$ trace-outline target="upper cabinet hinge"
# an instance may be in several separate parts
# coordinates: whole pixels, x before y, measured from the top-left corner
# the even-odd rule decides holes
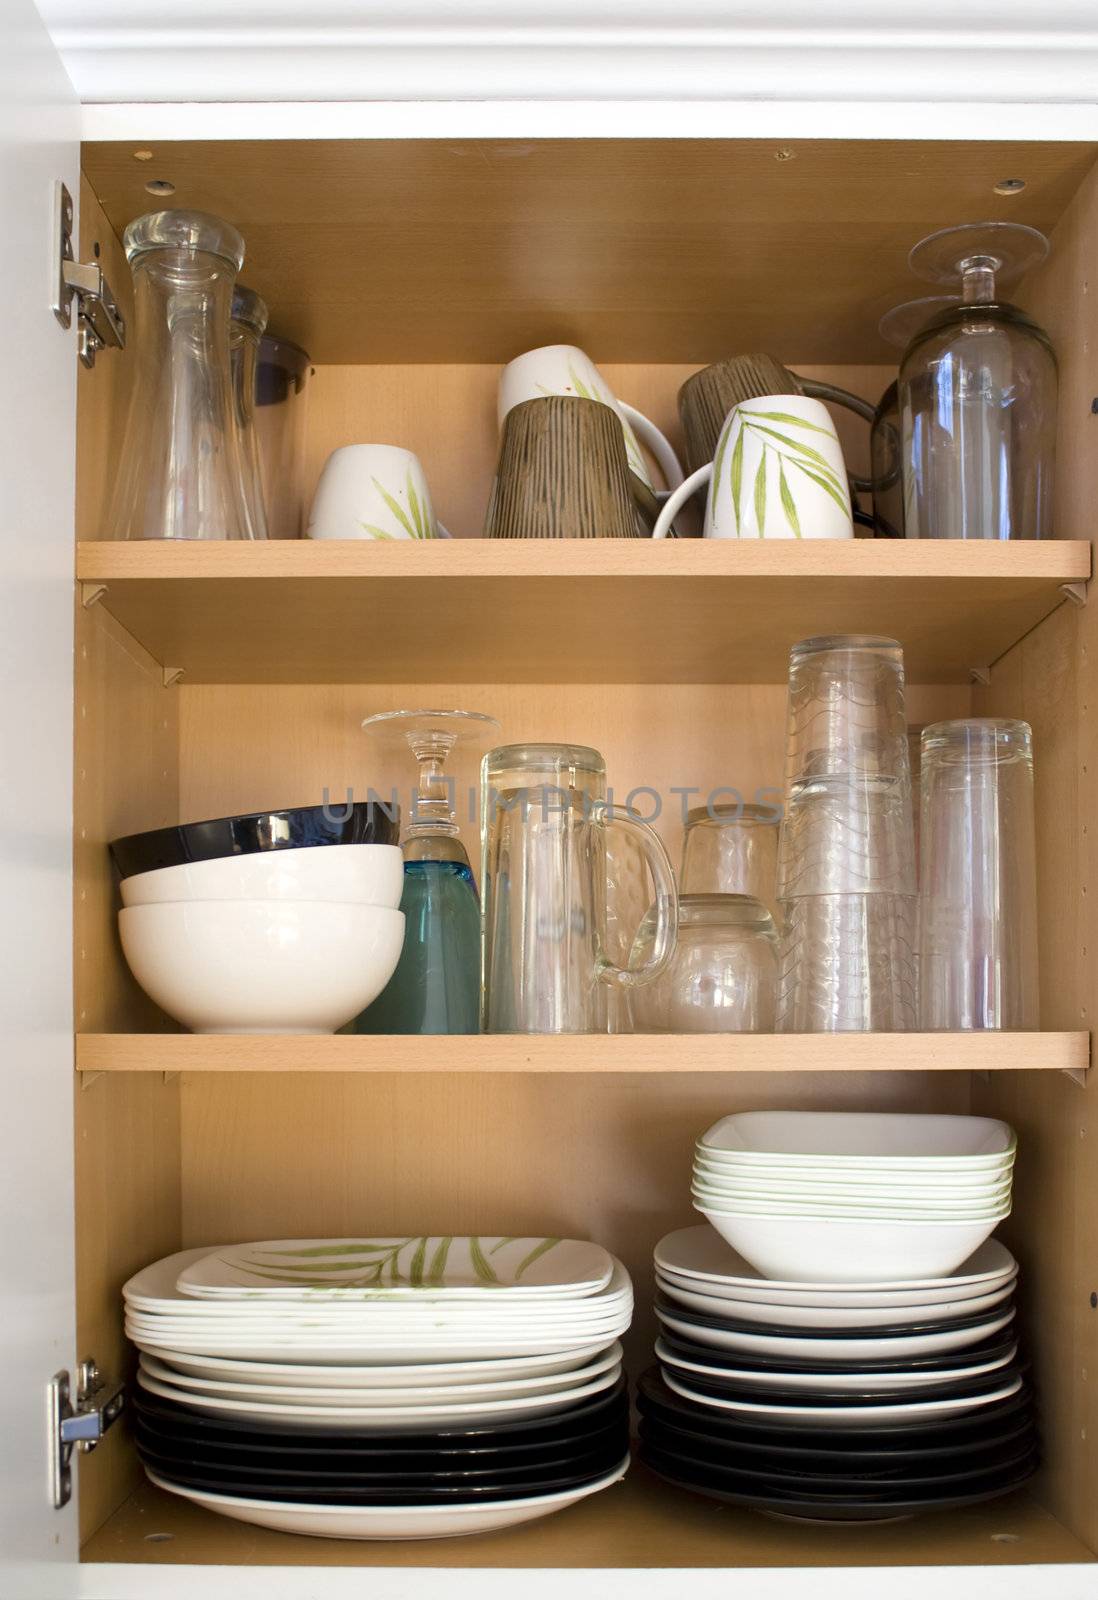
[[[48,1386],[49,1459],[52,1503],[58,1510],[68,1503],[72,1494],[72,1452],[74,1447],[89,1453],[122,1413],[124,1406],[124,1389],[122,1384],[112,1384],[102,1379],[93,1358],[80,1363],[77,1374],[77,1397],[75,1409],[72,1404],[70,1375],[65,1369],[54,1375]]]
[[[72,239],[74,220],[73,202],[65,184],[59,180],[55,184],[53,220],[54,237],[51,258],[54,273],[51,307],[62,326],[67,329],[71,326],[73,298],[78,300],[78,350],[81,362],[88,368],[94,367],[97,351],[108,346],[124,349],[126,340],[125,323],[110,287],[98,262],[78,263],[75,259]]]

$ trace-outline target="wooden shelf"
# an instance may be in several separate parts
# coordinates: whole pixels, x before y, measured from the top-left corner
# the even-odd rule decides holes
[[[222,1518],[145,1483],[83,1547],[84,1562],[147,1563],[151,1566],[248,1564],[317,1567],[708,1569],[807,1567],[821,1568],[974,1565],[997,1567],[1041,1563],[1093,1563],[1092,1551],[1027,1494],[881,1527],[797,1527],[711,1502],[661,1483],[635,1464],[625,1482],[558,1515],[510,1530],[452,1540],[373,1543],[329,1540],[277,1533]]]
[[[76,1037],[76,1067],[85,1072],[439,1073],[693,1073],[1058,1070],[1080,1072],[1089,1066],[1089,1034],[1084,1032],[984,1033],[713,1035],[456,1036],[441,1038],[398,1036],[302,1036],[85,1033]]]
[[[85,542],[78,546],[77,570],[86,602],[96,598],[164,668],[183,671],[185,682],[330,682],[765,683],[785,680],[791,644],[820,632],[871,632],[900,639],[910,682],[968,682],[970,671],[987,667],[1064,600],[1062,585],[1085,583],[1091,573],[1091,546],[1085,542],[843,541],[772,542],[650,541],[491,542],[464,540],[426,543],[318,542],[225,543]]]

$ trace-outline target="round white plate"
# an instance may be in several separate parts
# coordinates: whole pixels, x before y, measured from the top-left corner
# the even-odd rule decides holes
[[[974,1163],[993,1164],[1016,1148],[1016,1137],[1009,1125],[996,1119],[950,1114],[765,1111],[732,1114],[715,1123],[698,1141],[701,1148],[736,1151],[748,1162],[754,1157],[764,1162],[779,1157],[796,1164],[818,1162],[825,1167],[844,1165],[890,1168],[898,1162],[947,1170],[952,1166],[971,1169]]]
[[[505,1288],[508,1299],[524,1298],[538,1302],[561,1297],[577,1299],[597,1293],[610,1283],[615,1261],[603,1247],[584,1241],[543,1237],[468,1236],[402,1236],[377,1239],[324,1239],[270,1240],[222,1247],[181,1268],[175,1281],[179,1291],[191,1297],[209,1298],[298,1300],[376,1298],[412,1300],[427,1294],[446,1298],[496,1296]]]
[[[811,1304],[771,1304],[764,1301],[698,1293],[665,1277],[657,1270],[656,1281],[665,1296],[675,1302],[703,1314],[741,1321],[771,1324],[787,1328],[862,1328],[939,1321],[990,1311],[1013,1293],[1013,1280],[988,1294],[927,1304],[889,1304],[879,1307],[820,1306]]]
[[[788,1301],[825,1306],[833,1301],[836,1306],[910,1306],[952,1296],[964,1291],[1004,1282],[1019,1269],[1014,1257],[997,1238],[987,1238],[953,1273],[907,1278],[884,1278],[845,1283],[823,1282],[816,1278],[766,1278],[711,1228],[701,1225],[682,1228],[660,1240],[655,1251],[656,1266],[683,1278],[693,1278],[718,1294],[722,1285],[745,1297],[761,1295],[770,1302]]]
[[[420,1383],[448,1387],[478,1382],[509,1382],[528,1378],[570,1374],[606,1352],[606,1344],[591,1344],[565,1355],[536,1355],[506,1359],[397,1364],[389,1366],[346,1363],[338,1360],[312,1365],[293,1362],[263,1361],[194,1355],[143,1343],[141,1350],[178,1372],[208,1379],[236,1381],[251,1387],[282,1383],[305,1387],[327,1388],[338,1385],[351,1389],[378,1389]]]
[[[991,1392],[971,1397],[964,1396],[930,1401],[917,1399],[917,1393],[910,1399],[863,1406],[789,1405],[766,1404],[706,1396],[692,1391],[664,1369],[664,1378],[669,1388],[683,1397],[721,1412],[774,1418],[794,1422],[803,1421],[825,1423],[829,1427],[858,1427],[864,1424],[913,1421],[929,1416],[959,1414],[1005,1399],[1019,1392],[1023,1380],[1016,1376]]]
[[[713,1329],[682,1321],[657,1308],[657,1316],[662,1324],[693,1343],[723,1350],[737,1351],[758,1357],[771,1356],[780,1359],[835,1361],[893,1360],[963,1349],[981,1341],[1009,1325],[1014,1316],[1013,1309],[993,1315],[974,1327],[936,1332],[886,1337],[863,1336],[830,1338],[734,1331],[730,1329]]]
[[[927,1279],[848,1283],[770,1280],[765,1278],[708,1225],[697,1225],[670,1233],[655,1246],[654,1257],[658,1267],[683,1279],[696,1281],[741,1292],[761,1291],[775,1303],[787,1297],[798,1303],[851,1305],[916,1304],[937,1293],[956,1297],[960,1290],[1001,1283],[1017,1274],[1017,1262],[1000,1240],[988,1239],[952,1274]]]
[[[926,1387],[984,1375],[1009,1364],[1017,1355],[1017,1344],[1006,1354],[991,1361],[932,1372],[885,1373],[851,1370],[840,1373],[815,1373],[739,1370],[727,1368],[708,1368],[675,1355],[661,1338],[656,1344],[656,1354],[662,1366],[681,1372],[683,1382],[689,1383],[691,1374],[703,1378],[724,1379],[790,1391],[848,1390],[869,1392],[880,1390]]]
[[[613,1387],[621,1373],[620,1363],[587,1384],[564,1391],[516,1399],[452,1405],[430,1403],[422,1405],[325,1407],[235,1400],[197,1394],[153,1378],[143,1370],[138,1373],[137,1383],[149,1392],[212,1415],[289,1423],[310,1431],[337,1433],[382,1430],[414,1431],[449,1425],[459,1426],[552,1415]]]
[[[491,1503],[421,1507],[329,1507],[237,1498],[178,1486],[146,1469],[151,1483],[223,1516],[285,1532],[344,1539],[419,1539],[449,1537],[494,1531],[555,1513],[622,1480],[631,1462],[628,1456],[609,1474],[582,1486],[551,1494]]]
[[[376,1388],[286,1385],[273,1382],[258,1384],[197,1377],[176,1371],[155,1358],[142,1354],[139,1367],[154,1379],[186,1391],[209,1396],[298,1405],[303,1403],[320,1407],[382,1407],[433,1403],[462,1404],[559,1394],[584,1385],[621,1364],[622,1346],[617,1342],[594,1361],[572,1373],[546,1375],[524,1379],[461,1385],[418,1385]]]

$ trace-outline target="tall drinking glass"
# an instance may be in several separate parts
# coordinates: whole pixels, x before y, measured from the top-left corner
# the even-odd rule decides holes
[[[238,448],[246,502],[253,537],[267,539],[269,530],[265,495],[261,472],[257,435],[254,423],[256,404],[257,366],[260,343],[268,318],[267,306],[256,292],[238,284],[233,291],[230,344],[235,419],[238,433]]]
[[[1024,721],[993,719],[969,719],[929,725],[922,734],[922,794],[920,943],[921,1023],[926,1030],[1035,1029],[1039,1024],[1035,834],[1031,729]]]
[[[621,810],[612,812],[606,800],[606,772],[603,757],[590,747],[546,744],[508,746],[488,752],[482,766],[482,822],[483,996],[485,1032],[558,1034],[608,1031],[610,986],[627,988],[651,981],[662,973],[676,945],[678,906],[673,870],[663,844],[649,826]],[[627,829],[643,847],[655,888],[655,923],[649,956],[642,965],[622,969],[606,955],[606,831],[611,827]]]
[[[916,1026],[914,941],[916,878],[902,651],[896,641],[870,636],[833,636],[802,641],[790,654],[785,812],[779,844],[778,895],[784,921],[777,1025],[781,1031],[893,1031]]]

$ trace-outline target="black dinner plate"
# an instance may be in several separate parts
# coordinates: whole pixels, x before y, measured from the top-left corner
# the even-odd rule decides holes
[[[536,1453],[527,1452],[517,1458],[501,1450],[490,1454],[456,1452],[437,1458],[407,1457],[392,1453],[363,1460],[356,1457],[345,1460],[317,1453],[272,1456],[220,1446],[182,1444],[164,1439],[140,1421],[135,1431],[139,1451],[170,1474],[173,1470],[227,1477],[245,1477],[252,1481],[300,1481],[306,1479],[349,1487],[368,1485],[418,1484],[424,1487],[445,1487],[460,1483],[524,1481],[547,1473],[559,1476],[608,1470],[629,1448],[628,1418],[623,1414],[619,1421],[592,1440],[573,1446],[545,1446]]]
[[[912,1441],[887,1448],[866,1447],[859,1430],[843,1430],[855,1438],[848,1446],[788,1443],[788,1435],[780,1432],[735,1438],[706,1432],[700,1423],[697,1427],[670,1421],[656,1411],[642,1412],[640,1433],[663,1438],[684,1454],[720,1455],[728,1459],[741,1458],[745,1466],[773,1459],[804,1467],[806,1471],[831,1470],[836,1472],[893,1474],[931,1467],[939,1461],[962,1463],[984,1459],[993,1466],[1000,1452],[1014,1448],[1021,1440],[1036,1436],[1036,1421],[1028,1410],[1003,1420],[998,1429],[963,1441],[945,1439],[929,1447]]]
[[[692,1470],[699,1469],[735,1473],[749,1483],[766,1484],[780,1490],[818,1491],[822,1494],[881,1493],[891,1494],[908,1489],[916,1493],[937,1487],[945,1491],[965,1486],[969,1481],[1018,1467],[1037,1455],[1036,1434],[1031,1428],[1008,1447],[1000,1447],[963,1463],[945,1453],[921,1467],[898,1464],[885,1471],[829,1464],[811,1470],[802,1460],[791,1461],[776,1453],[768,1457],[743,1459],[733,1450],[718,1447],[711,1452],[692,1442],[681,1443],[671,1430],[663,1430],[648,1422],[640,1430],[642,1448],[650,1448]]]
[[[297,1430],[239,1418],[212,1417],[183,1404],[154,1395],[135,1385],[131,1391],[132,1412],[152,1424],[159,1434],[192,1440],[208,1440],[283,1452],[337,1454],[409,1454],[418,1452],[436,1456],[440,1451],[529,1447],[536,1450],[548,1444],[569,1441],[615,1422],[627,1408],[627,1384],[624,1375],[614,1387],[551,1416],[461,1427],[451,1426],[408,1432],[377,1430],[327,1435],[311,1430]]]
[[[719,1482],[713,1474],[688,1475],[673,1461],[645,1446],[639,1458],[657,1475],[673,1485],[725,1503],[740,1505],[788,1518],[833,1521],[873,1521],[898,1519],[935,1511],[958,1508],[1003,1496],[1022,1486],[1036,1470],[1036,1459],[1020,1468],[970,1484],[965,1492],[908,1494],[908,1498],[885,1501],[879,1498],[854,1495],[838,1500],[815,1496],[766,1493],[750,1488],[731,1488]]]
[[[605,1476],[629,1453],[627,1440],[611,1455],[590,1462],[576,1463],[574,1470],[563,1472],[551,1467],[542,1472],[532,1471],[522,1478],[466,1482],[410,1482],[394,1478],[356,1482],[346,1479],[334,1482],[310,1472],[302,1476],[250,1477],[245,1473],[223,1473],[204,1468],[185,1468],[139,1448],[140,1459],[158,1476],[192,1488],[240,1497],[311,1503],[391,1505],[474,1502],[515,1499],[577,1487]]]
[[[928,1402],[979,1397],[992,1393],[1022,1375],[1022,1365],[1015,1360],[984,1375],[941,1383],[872,1390],[827,1389],[824,1381],[819,1388],[797,1391],[767,1387],[761,1379],[758,1383],[728,1379],[718,1382],[700,1379],[695,1375],[672,1371],[674,1381],[704,1404],[706,1399],[716,1402],[740,1399],[747,1403],[803,1409],[818,1409],[822,1415],[831,1412],[874,1406],[918,1406]]]
[[[845,1361],[818,1361],[812,1358],[790,1358],[740,1354],[695,1343],[667,1333],[661,1334],[661,1343],[670,1355],[706,1367],[713,1380],[725,1372],[733,1371],[765,1373],[773,1372],[826,1376],[854,1371],[872,1374],[949,1372],[977,1365],[1004,1356],[1018,1344],[1018,1334],[1011,1325],[985,1339],[960,1349],[938,1354],[884,1359],[852,1359]]]
[[[122,878],[171,866],[275,850],[305,848],[343,844],[398,844],[400,819],[398,806],[368,800],[351,804],[322,805],[257,812],[167,827],[118,838],[110,843],[111,856]]]
[[[851,1344],[853,1358],[859,1344],[886,1338],[900,1338],[981,1328],[1014,1311],[1013,1296],[990,1310],[929,1323],[911,1323],[869,1328],[794,1328],[778,1323],[761,1323],[708,1315],[677,1304],[658,1292],[654,1301],[657,1314],[669,1316],[688,1325],[711,1330],[778,1338],[842,1340]]]
[[[733,1414],[687,1399],[669,1388],[656,1366],[643,1373],[638,1383],[638,1405],[642,1414],[661,1414],[690,1426],[702,1425],[707,1432],[723,1437],[755,1437],[778,1434],[791,1443],[809,1446],[826,1443],[828,1448],[865,1448],[868,1441],[881,1448],[914,1440],[926,1445],[944,1440],[974,1438],[997,1426],[1002,1420],[1032,1409],[1032,1393],[1023,1373],[1023,1388],[1011,1396],[956,1416],[917,1416],[910,1419],[860,1422],[856,1428],[835,1426],[823,1412],[820,1421]]]

